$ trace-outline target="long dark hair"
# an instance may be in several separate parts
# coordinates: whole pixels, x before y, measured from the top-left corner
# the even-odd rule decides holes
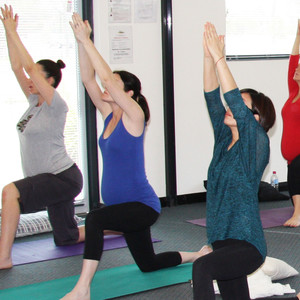
[[[276,118],[276,114],[274,106],[270,98],[265,95],[264,94],[253,89],[247,88],[240,90],[240,93],[247,93],[251,96],[252,102],[252,109],[253,114],[258,114],[260,118],[258,122],[259,122],[266,132],[274,125]]]
[[[150,112],[146,98],[141,94],[141,83],[137,76],[129,72],[123,70],[121,71],[115,71],[112,73],[118,74],[121,78],[124,84],[124,91],[127,92],[131,90],[133,91],[133,95],[132,98],[139,104],[143,111],[145,116],[145,122],[147,123],[150,117]]]
[[[53,77],[54,81],[53,86],[55,89],[59,84],[61,80],[62,76],[62,74],[61,69],[65,68],[65,63],[61,60],[59,60],[55,63],[54,61],[47,59],[42,59],[44,60],[39,60],[37,63],[41,65],[42,65],[43,69],[46,74],[47,78]]]

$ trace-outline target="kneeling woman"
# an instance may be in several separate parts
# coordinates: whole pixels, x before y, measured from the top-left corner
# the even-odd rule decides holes
[[[108,230],[123,232],[130,251],[134,259],[141,271],[147,272],[178,265],[182,263],[193,261],[211,250],[207,246],[196,252],[166,252],[155,255],[151,239],[150,227],[155,223],[159,216],[161,208],[159,199],[147,180],[144,167],[144,153],[143,144],[146,124],[149,118],[149,111],[146,99],[141,93],[141,83],[136,76],[126,71],[112,72],[107,64],[99,53],[90,39],[91,28],[87,22],[83,22],[78,14],[74,14],[71,25],[78,44],[82,80],[92,100],[104,119],[104,130],[99,140],[103,161],[103,170],[101,190],[105,207],[90,212],[86,219],[86,237],[83,266],[80,278],[73,290],[62,299],[90,299],[90,285],[103,251],[103,231]],[[99,87],[94,75],[95,71],[99,77],[104,88],[104,93]]]
[[[64,130],[68,106],[56,90],[62,78],[61,69],[65,67],[64,63],[60,60],[56,62],[46,59],[35,63],[21,41],[17,32],[18,16],[13,14],[12,6],[6,6],[0,9],[2,13],[1,20],[5,29],[11,66],[22,90],[27,98],[29,106],[17,126],[19,137],[23,171],[25,178],[8,184],[3,188],[2,197],[1,234],[0,245],[0,269],[11,268],[13,264],[11,256],[12,247],[19,220],[20,213],[33,213],[47,208],[50,222],[52,226],[55,244],[60,245],[74,244],[84,240],[84,229],[82,225],[79,229],[74,218],[75,209],[74,204],[74,199],[81,192],[83,182],[80,170],[67,153],[64,141]],[[28,74],[30,78],[26,76],[24,70]]]
[[[214,132],[215,143],[213,157],[208,172],[207,203],[207,231],[208,241],[213,247],[213,252],[196,260],[193,265],[194,300],[211,300],[215,299],[213,280],[217,280],[220,292],[223,300],[250,300],[247,279],[247,275],[252,273],[264,262],[267,252],[265,239],[259,213],[258,200],[258,190],[260,181],[269,159],[269,139],[266,133],[273,125],[275,120],[275,111],[271,100],[263,94],[251,89],[239,91],[225,60],[224,53],[224,36],[218,36],[213,25],[206,23],[203,41],[204,47],[204,85],[205,97]],[[219,81],[229,108],[225,110],[220,97]],[[299,299],[296,297],[287,299]]]

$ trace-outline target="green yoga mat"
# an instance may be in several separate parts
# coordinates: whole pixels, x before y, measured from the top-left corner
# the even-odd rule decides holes
[[[192,274],[192,264],[189,263],[170,268],[160,270],[148,273],[142,273],[135,264],[108,269],[103,270],[96,272],[91,289],[91,300],[97,300],[113,298],[161,287],[190,281]],[[0,291],[0,299],[7,300],[14,300],[18,299],[27,300],[58,300],[73,288],[78,279],[79,276],[68,277],[29,285],[12,288]]]

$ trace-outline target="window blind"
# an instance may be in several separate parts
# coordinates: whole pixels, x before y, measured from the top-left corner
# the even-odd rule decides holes
[[[242,56],[241,58],[249,57],[258,58],[278,57],[282,58],[282,55],[288,56],[291,51],[296,32],[300,9],[300,0],[254,0],[250,1],[230,0],[226,0],[226,55],[230,57]]]
[[[80,82],[77,53],[77,48],[75,39],[69,23],[73,11],[77,11],[81,5],[81,0],[54,0],[50,1],[42,0],[28,0],[24,1],[16,0],[12,0],[8,2],[19,16],[18,32],[27,50],[28,50],[34,61],[42,59],[63,60],[66,66],[62,71],[62,81],[57,89],[67,103],[69,108],[65,130],[65,141],[67,150],[72,159],[76,162],[80,169],[84,169],[84,163],[85,147],[83,146],[85,133],[84,132],[84,105],[82,88]],[[16,124],[29,105],[11,69],[8,54],[4,28],[0,23],[0,70],[1,91],[0,110],[2,115],[0,119],[0,124],[2,141],[0,151],[0,183],[1,189],[5,185],[13,181],[23,178],[20,156],[19,143],[16,128]],[[82,201],[85,197],[85,190],[77,197],[77,201]]]

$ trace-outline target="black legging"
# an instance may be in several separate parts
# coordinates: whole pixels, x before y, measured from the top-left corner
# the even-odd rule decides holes
[[[123,232],[130,251],[136,263],[142,272],[147,272],[154,271],[160,269],[178,265],[181,263],[181,256],[179,252],[168,252],[155,254],[151,237],[150,226],[154,224],[159,217],[159,213],[148,206],[139,202],[130,202],[126,203],[108,206],[91,211],[86,217],[85,228],[86,234],[84,255],[84,259],[100,260],[103,250],[103,230],[110,230]]]
[[[287,175],[289,193],[291,197],[295,195],[299,195],[300,193],[300,156],[299,154],[288,166],[288,177]],[[293,204],[293,200],[291,198],[292,202]]]
[[[213,280],[217,280],[218,286],[223,300],[250,300],[247,278],[247,275],[252,273],[260,267],[263,262],[263,258],[257,249],[251,244],[245,241],[230,239],[222,241],[218,241],[212,244],[214,250],[213,252],[196,260],[193,265],[193,284],[194,300],[215,300],[215,294],[213,284]],[[300,300],[296,297],[294,298],[276,298],[276,300],[283,300],[287,299],[292,300]],[[256,300],[271,299],[273,298],[260,298]]]

